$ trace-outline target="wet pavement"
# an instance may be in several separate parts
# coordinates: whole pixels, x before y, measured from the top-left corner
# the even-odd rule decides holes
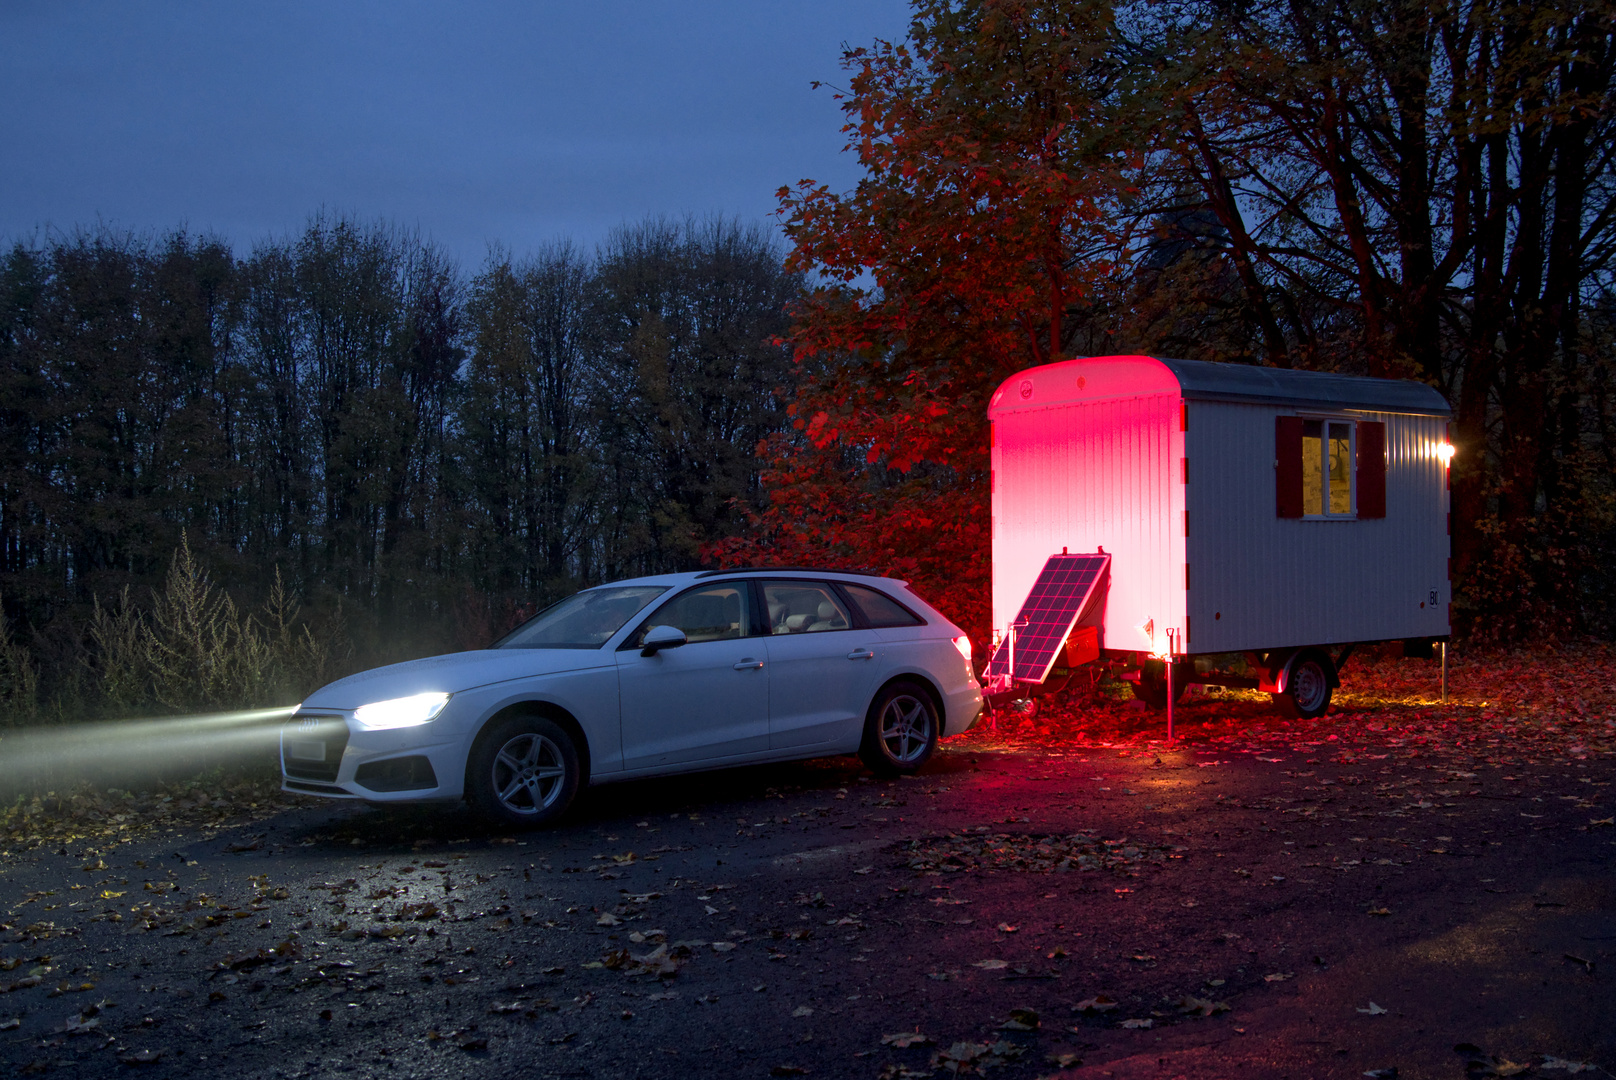
[[[1585,1063],[1616,1069],[1616,841],[1608,759],[1497,766],[1400,754],[1347,732],[1282,749],[1217,746],[945,747],[918,778],[877,782],[847,758],[594,788],[561,826],[532,835],[491,831],[464,809],[385,810],[306,803],[242,828],[177,830],[115,845],[93,840],[7,853],[1,883],[0,1057],[13,1073],[152,1076],[917,1077],[1331,1077],[1386,1076],[1571,1075]]]

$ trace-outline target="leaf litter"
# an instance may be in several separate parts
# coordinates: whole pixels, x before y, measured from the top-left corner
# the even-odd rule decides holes
[[[919,838],[896,849],[908,857],[908,868],[920,872],[964,872],[988,870],[1006,870],[1037,873],[1101,871],[1120,876],[1134,876],[1142,869],[1166,866],[1169,855],[1185,849],[1171,845],[1124,840],[1106,840],[1080,833],[1065,835],[995,833],[991,835],[951,833],[938,837]],[[942,903],[959,901],[937,900]]]

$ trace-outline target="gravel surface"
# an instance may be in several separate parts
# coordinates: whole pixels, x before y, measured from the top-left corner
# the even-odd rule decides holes
[[[0,859],[4,927],[0,963],[0,1056],[14,1071],[73,1075],[719,1077],[1290,1077],[1562,1075],[1616,1068],[1616,892],[1611,757],[1435,752],[1382,714],[1378,732],[1352,713],[1239,738],[1240,707],[1208,703],[1183,709],[1186,738],[1163,746],[1157,719],[1118,706],[1107,740],[982,730],[945,746],[918,779],[872,781],[848,758],[595,788],[562,826],[535,835],[491,832],[463,809],[396,811],[306,803],[218,821],[174,818],[123,841],[88,828],[77,839],[17,844]]]

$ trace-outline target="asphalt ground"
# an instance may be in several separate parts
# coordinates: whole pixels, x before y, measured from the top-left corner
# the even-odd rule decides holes
[[[97,1076],[946,1077],[1424,1077],[1602,1074],[1616,1063],[1616,877],[1608,719],[1587,708],[1554,726],[1586,728],[1528,745],[1478,703],[1442,712],[1389,705],[1286,726],[1251,702],[1213,699],[1181,708],[1179,742],[1161,742],[1160,717],[1121,705],[977,731],[945,745],[918,778],[878,782],[847,758],[596,787],[560,826],[531,835],[492,831],[463,809],[389,810],[298,801],[131,830],[100,802],[101,830],[15,832],[0,862],[0,1058],[12,1073]]]

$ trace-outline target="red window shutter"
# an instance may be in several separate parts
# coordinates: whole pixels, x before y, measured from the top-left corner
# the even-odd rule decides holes
[[[1357,426],[1357,516],[1361,519],[1386,517],[1386,435],[1384,422],[1359,422]]]
[[[1276,418],[1276,513],[1279,518],[1301,518],[1303,514],[1303,490],[1302,447],[1304,422],[1301,417],[1281,416]]]

